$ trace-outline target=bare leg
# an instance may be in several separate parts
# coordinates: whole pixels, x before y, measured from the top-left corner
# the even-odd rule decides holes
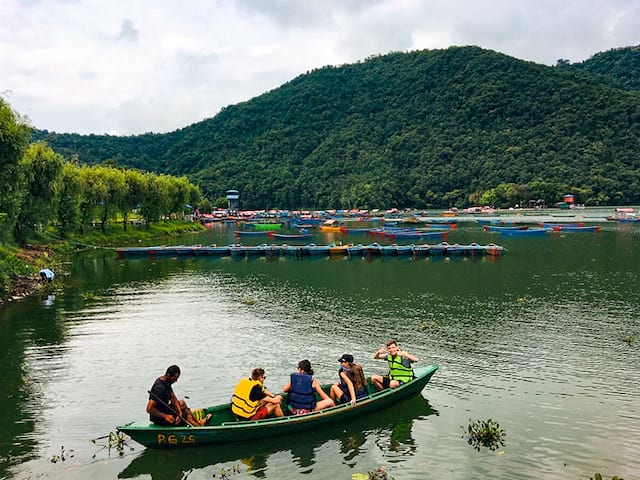
[[[330,392],[330,396],[332,400],[337,403],[342,397],[344,393],[341,388],[337,384],[333,384],[331,387]]]
[[[382,390],[383,388],[383,377],[380,375],[372,375],[371,378],[372,383],[373,383],[378,390]]]
[[[318,411],[327,408],[335,406],[335,401],[330,398],[326,398],[328,399],[324,399],[317,402],[315,407],[312,411]]]

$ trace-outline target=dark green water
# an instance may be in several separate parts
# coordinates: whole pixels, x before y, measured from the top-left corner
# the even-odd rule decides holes
[[[54,297],[33,298],[0,310],[0,355],[4,373],[0,388],[0,478],[100,478],[209,479],[223,470],[240,469],[231,478],[348,478],[384,465],[396,479],[485,478],[540,479],[588,478],[595,473],[640,479],[640,281],[640,228],[609,224],[598,234],[569,234],[530,239],[500,239],[469,223],[450,235],[449,243],[498,242],[510,250],[502,259],[408,259],[182,258],[117,260],[114,251],[97,250],[74,257],[67,277],[61,280]],[[227,401],[235,382],[257,365],[268,370],[267,388],[278,391],[301,358],[309,358],[321,383],[335,381],[338,356],[352,352],[368,374],[385,372],[385,363],[373,361],[372,353],[389,337],[398,337],[402,347],[418,356],[422,364],[439,363],[440,369],[420,396],[381,413],[335,429],[247,444],[200,448],[176,452],[152,451],[135,444],[121,457],[90,442],[128,421],[145,418],[146,390],[171,362],[179,364],[183,372],[175,391],[195,406]],[[492,417],[507,431],[506,446],[498,452],[473,450],[462,438],[461,424]],[[232,234],[218,226],[211,232],[176,243],[232,243]],[[63,449],[74,454],[58,464],[49,460]],[[630,346],[622,340],[631,334],[638,340]],[[363,243],[371,240],[363,236],[344,239]]]

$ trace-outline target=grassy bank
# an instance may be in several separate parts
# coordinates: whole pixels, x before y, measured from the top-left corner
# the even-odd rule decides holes
[[[153,223],[147,228],[136,226],[128,226],[126,232],[121,225],[107,226],[104,232],[97,228],[90,231],[83,235],[76,234],[64,240],[57,238],[52,232],[46,232],[32,239],[24,245],[19,247],[14,245],[0,244],[0,305],[23,298],[42,288],[39,282],[39,270],[46,267],[57,273],[61,273],[64,260],[73,252],[89,247],[98,246],[109,246],[124,245],[160,239],[192,232],[196,233],[204,229],[202,224],[178,220]]]

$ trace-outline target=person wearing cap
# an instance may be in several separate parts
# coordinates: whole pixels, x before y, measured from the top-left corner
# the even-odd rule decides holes
[[[400,350],[396,340],[391,339],[386,344],[386,349],[384,346],[375,352],[374,359],[386,359],[389,366],[389,372],[387,376],[377,375],[372,375],[371,380],[378,390],[389,388],[396,388],[401,385],[410,381],[414,378],[412,366],[412,362],[417,362],[418,358],[407,352]]]
[[[293,415],[298,415],[312,412],[335,406],[334,401],[323,391],[321,386],[317,380],[313,377],[313,370],[311,366],[310,361],[305,359],[298,362],[298,371],[290,375],[290,380],[283,389],[283,392],[289,392],[287,399],[289,409]],[[317,400],[316,392],[320,399],[321,400]]]
[[[245,378],[241,379],[235,388],[232,397],[232,413],[241,420],[257,420],[268,417],[273,414],[277,417],[284,416],[281,405],[283,398],[281,395],[276,395],[265,389],[264,382],[266,378],[264,369],[260,368],[254,368],[250,378]]]
[[[350,354],[343,354],[338,360],[340,363],[340,368],[338,372],[340,382],[332,385],[330,392],[330,396],[337,404],[350,402],[354,406],[357,400],[367,396],[366,380],[362,369],[360,365],[354,363],[354,357]]]

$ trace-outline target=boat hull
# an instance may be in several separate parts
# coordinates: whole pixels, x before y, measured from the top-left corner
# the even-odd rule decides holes
[[[259,438],[275,437],[300,432],[309,432],[316,428],[333,424],[340,426],[345,422],[396,404],[400,400],[420,393],[438,369],[437,365],[414,369],[416,376],[414,380],[395,389],[376,391],[374,386],[369,386],[371,394],[354,405],[346,404],[304,415],[270,418],[254,421],[238,421],[233,418],[229,404],[222,405],[206,409],[206,413],[212,413],[217,421],[216,425],[200,427],[168,427],[158,426],[148,422],[133,422],[116,428],[137,442],[149,448],[176,448],[192,446],[244,441],[253,441]]]

